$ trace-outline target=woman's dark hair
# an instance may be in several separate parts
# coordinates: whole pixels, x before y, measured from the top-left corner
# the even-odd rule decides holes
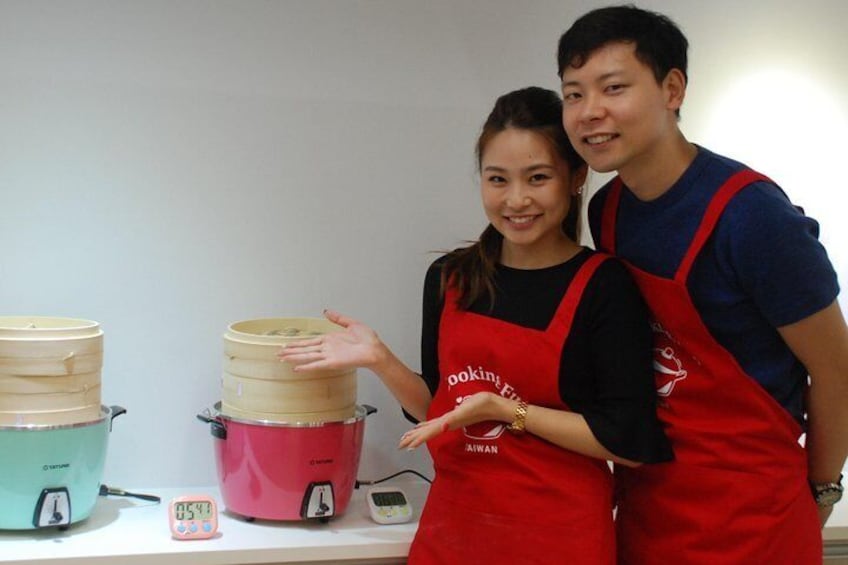
[[[679,69],[687,80],[687,59],[688,41],[679,28],[672,20],[661,14],[641,9],[631,5],[621,5],[602,8],[591,11],[580,17],[560,38],[558,48],[558,66],[560,78],[568,66],[580,68],[596,50],[610,43],[617,42],[634,43],[636,57],[651,69],[658,83],[662,82],[671,69]]]
[[[508,129],[530,130],[543,136],[559,156],[567,163],[572,174],[586,164],[573,148],[563,128],[562,119],[562,102],[558,93],[538,87],[528,87],[505,94],[498,98],[482,129],[476,145],[477,169],[481,169],[483,152],[493,137]],[[449,283],[459,292],[458,306],[466,310],[479,299],[487,297],[492,307],[495,295],[494,278],[495,266],[500,258],[503,237],[490,223],[481,235],[478,241],[467,247],[457,249],[447,254],[441,272],[441,287],[442,297]],[[563,232],[575,241],[579,239],[579,220],[581,204],[581,194],[572,194],[569,211],[562,225]]]

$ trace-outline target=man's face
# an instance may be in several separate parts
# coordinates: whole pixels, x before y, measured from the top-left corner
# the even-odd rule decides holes
[[[567,133],[574,147],[593,169],[600,172],[618,171],[624,177],[628,171],[640,168],[654,169],[662,163],[664,146],[677,134],[675,111],[680,103],[670,94],[666,80],[659,84],[650,68],[636,57],[634,43],[614,42],[603,46],[591,54],[582,67],[565,67],[562,78],[562,91],[564,100],[563,121]]]

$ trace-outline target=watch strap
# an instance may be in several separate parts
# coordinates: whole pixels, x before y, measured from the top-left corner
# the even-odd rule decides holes
[[[522,400],[520,400],[517,405],[514,412],[514,419],[512,423],[507,426],[507,430],[516,435],[522,435],[525,431],[525,427],[528,404]]]
[[[828,507],[833,505],[842,498],[843,492],[842,480],[843,476],[841,474],[837,482],[816,483],[810,482],[810,487],[816,504],[820,507]]]

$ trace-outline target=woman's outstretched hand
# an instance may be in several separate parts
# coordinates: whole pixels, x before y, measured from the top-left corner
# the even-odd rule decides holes
[[[481,392],[466,397],[452,410],[432,420],[421,422],[402,436],[399,444],[399,448],[413,449],[446,431],[453,430],[480,422],[492,420],[497,421],[511,413],[506,405],[509,401],[499,395],[489,392]]]
[[[325,310],[324,314],[327,319],[343,328],[341,331],[329,333],[313,338],[289,342],[281,348],[277,355],[279,359],[293,365],[295,371],[303,371],[327,369],[348,369],[361,367],[370,368],[379,363],[385,354],[385,346],[372,328],[334,311]]]

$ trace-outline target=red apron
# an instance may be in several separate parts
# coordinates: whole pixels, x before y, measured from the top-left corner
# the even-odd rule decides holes
[[[809,565],[822,563],[821,532],[816,508],[807,483],[807,458],[798,442],[802,428],[757,382],[743,371],[736,359],[713,338],[693,304],[686,285],[690,269],[714,229],[727,203],[737,192],[754,181],[768,179],[748,169],[732,176],[715,194],[673,279],[660,278],[628,264],[652,312],[655,347],[654,365],[658,392],[658,414],[673,445],[676,461],[632,469],[617,469],[617,525],[619,563],[626,565],[666,564],[695,565]],[[602,219],[601,250],[615,254],[615,227],[622,186],[618,179],[607,198]]]
[[[573,565],[612,565],[615,561],[614,526],[612,520],[612,479],[607,463],[569,451],[529,434],[514,436],[506,430],[504,423],[488,421],[441,434],[428,442],[436,473],[407,562],[413,565],[529,563],[537,564],[566,563]],[[448,290],[440,323],[439,348],[440,384],[427,414],[430,420],[454,408],[464,397],[485,390],[535,405],[567,410],[558,390],[561,352],[585,286],[606,255],[593,254],[577,272],[547,329],[531,329],[456,308],[456,292]]]

